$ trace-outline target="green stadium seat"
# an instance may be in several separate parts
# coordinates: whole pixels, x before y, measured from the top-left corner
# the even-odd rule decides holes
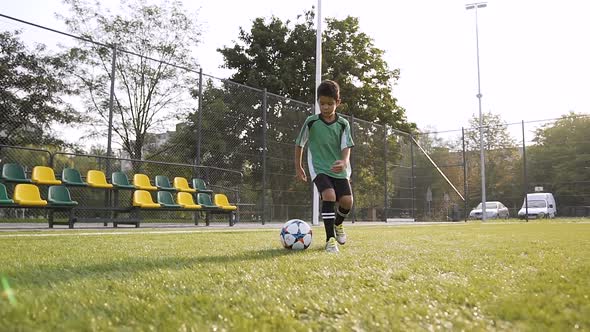
[[[190,209],[200,209],[203,208],[199,205],[195,204],[194,200],[193,199],[193,195],[187,192],[181,192],[177,193],[177,202],[183,207],[181,208]]]
[[[105,174],[101,171],[97,170],[89,170],[87,173],[87,180],[88,184],[90,187],[99,188],[104,188],[106,189],[111,188],[114,186],[111,184],[107,183]]]
[[[126,174],[122,172],[113,172],[111,177],[113,186],[118,189],[135,189],[135,186],[130,183]]]
[[[48,192],[48,201],[50,205],[57,206],[77,206],[78,202],[72,200],[69,190],[64,186],[50,186]]]
[[[143,208],[159,208],[162,206],[159,204],[154,202],[151,195],[149,191],[143,190],[136,190],[133,195],[133,206]]]
[[[209,194],[205,193],[198,193],[197,196],[197,204],[198,204],[205,208],[212,209],[217,209],[220,208],[211,201],[211,197]]]
[[[157,194],[157,202],[164,207],[169,208],[181,208],[182,206],[178,204],[175,203],[173,197],[171,193],[167,191],[158,191]]]
[[[206,184],[203,179],[197,178],[192,178],[193,188],[197,190],[200,193],[207,193],[212,194],[213,192],[212,190],[208,189]]]
[[[228,202],[224,210],[224,208],[215,204],[211,201],[211,195],[207,193],[197,193],[197,203],[202,206],[205,212],[207,212],[206,217],[206,225],[209,225],[210,218],[210,214],[227,214],[228,216],[229,225],[232,226],[234,225],[235,210],[227,208],[231,206]],[[226,204],[221,201],[223,197],[219,197],[220,204]]]
[[[62,181],[63,183],[68,185],[69,186],[87,186],[87,183],[83,181],[80,173],[77,169],[71,168],[64,168],[62,171]]]
[[[157,175],[155,178],[155,184],[158,189],[161,190],[176,191],[176,188],[175,188],[171,185],[169,180],[167,176],[161,175]]]
[[[0,206],[4,204],[14,204],[14,201],[8,197],[6,186],[4,184],[0,183]]]
[[[32,173],[32,181],[37,184],[52,185],[58,185],[62,183],[61,181],[56,179],[53,169],[49,167],[45,166],[34,166]]]
[[[27,178],[25,174],[24,168],[20,165],[15,163],[8,163],[3,165],[2,172],[2,178],[6,181],[10,182],[25,183],[32,183],[32,180]]]
[[[152,185],[150,181],[148,176],[144,174],[139,173],[134,175],[133,179],[133,183],[136,189],[147,190],[154,191],[158,189],[158,188]]]
[[[192,193],[196,193],[196,189],[190,188],[187,179],[183,177],[175,177],[173,181],[174,186],[178,192],[179,191]]]
[[[237,210],[237,206],[231,205],[228,200],[227,196],[224,194],[215,194],[214,199],[214,204],[224,210],[233,211]]]
[[[15,187],[14,194],[13,198],[16,203],[22,206],[29,206],[33,207],[38,206],[46,206],[48,201],[41,199],[39,188],[33,184],[17,184]]]

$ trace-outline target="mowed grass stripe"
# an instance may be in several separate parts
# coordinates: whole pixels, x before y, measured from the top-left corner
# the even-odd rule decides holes
[[[168,234],[137,234],[131,237],[88,236],[3,238],[0,244],[4,257],[0,270],[9,279],[17,301],[16,307],[0,299],[0,330],[208,330],[257,331],[292,330],[296,331],[319,330],[325,331],[350,330],[382,331],[427,329],[480,330],[588,330],[590,326],[590,261],[590,225],[579,223],[538,223],[486,224],[472,223],[458,227],[348,227],[349,243],[341,247],[340,255],[328,255],[323,250],[323,231],[316,232],[313,246],[302,253],[279,248],[278,231],[270,229]]]

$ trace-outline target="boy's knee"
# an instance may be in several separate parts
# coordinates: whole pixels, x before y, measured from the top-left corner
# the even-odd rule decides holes
[[[339,206],[340,206],[345,209],[350,210],[352,207],[353,203],[353,199],[351,195],[346,195],[348,196],[342,196],[339,201]]]
[[[326,201],[335,202],[336,200],[336,196],[334,190],[326,190],[324,191],[323,191],[321,196],[322,201]]]

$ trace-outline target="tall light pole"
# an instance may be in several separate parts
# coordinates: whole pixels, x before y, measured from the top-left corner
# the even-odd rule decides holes
[[[322,71],[322,27],[321,0],[318,0],[317,11],[317,19],[316,42],[316,60],[315,83],[315,108],[314,113],[319,115],[320,111],[318,102],[317,89],[321,83]],[[317,189],[312,182],[313,191],[312,206],[312,225],[319,225],[319,193]]]
[[[476,44],[477,56],[477,70],[478,90],[478,94],[475,96],[478,98],[479,106],[479,123],[480,145],[480,158],[481,180],[482,208],[482,221],[486,221],[486,191],[485,186],[486,182],[485,177],[485,157],[484,153],[483,130],[483,126],[482,103],[481,98],[482,98],[480,82],[479,48],[478,25],[478,21],[477,10],[480,8],[485,8],[488,4],[485,2],[480,2],[478,3],[466,4],[465,7],[468,10],[474,9],[475,11]]]

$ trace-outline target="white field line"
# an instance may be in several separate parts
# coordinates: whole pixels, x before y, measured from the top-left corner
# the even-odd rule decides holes
[[[155,234],[181,234],[213,232],[216,233],[245,232],[264,231],[276,231],[273,229],[235,229],[231,230],[179,230],[157,231],[132,231],[122,232],[118,231],[108,232],[81,232],[63,233],[21,234],[0,234],[0,238],[25,237],[48,237],[71,236],[89,236],[112,235],[132,235]]]

